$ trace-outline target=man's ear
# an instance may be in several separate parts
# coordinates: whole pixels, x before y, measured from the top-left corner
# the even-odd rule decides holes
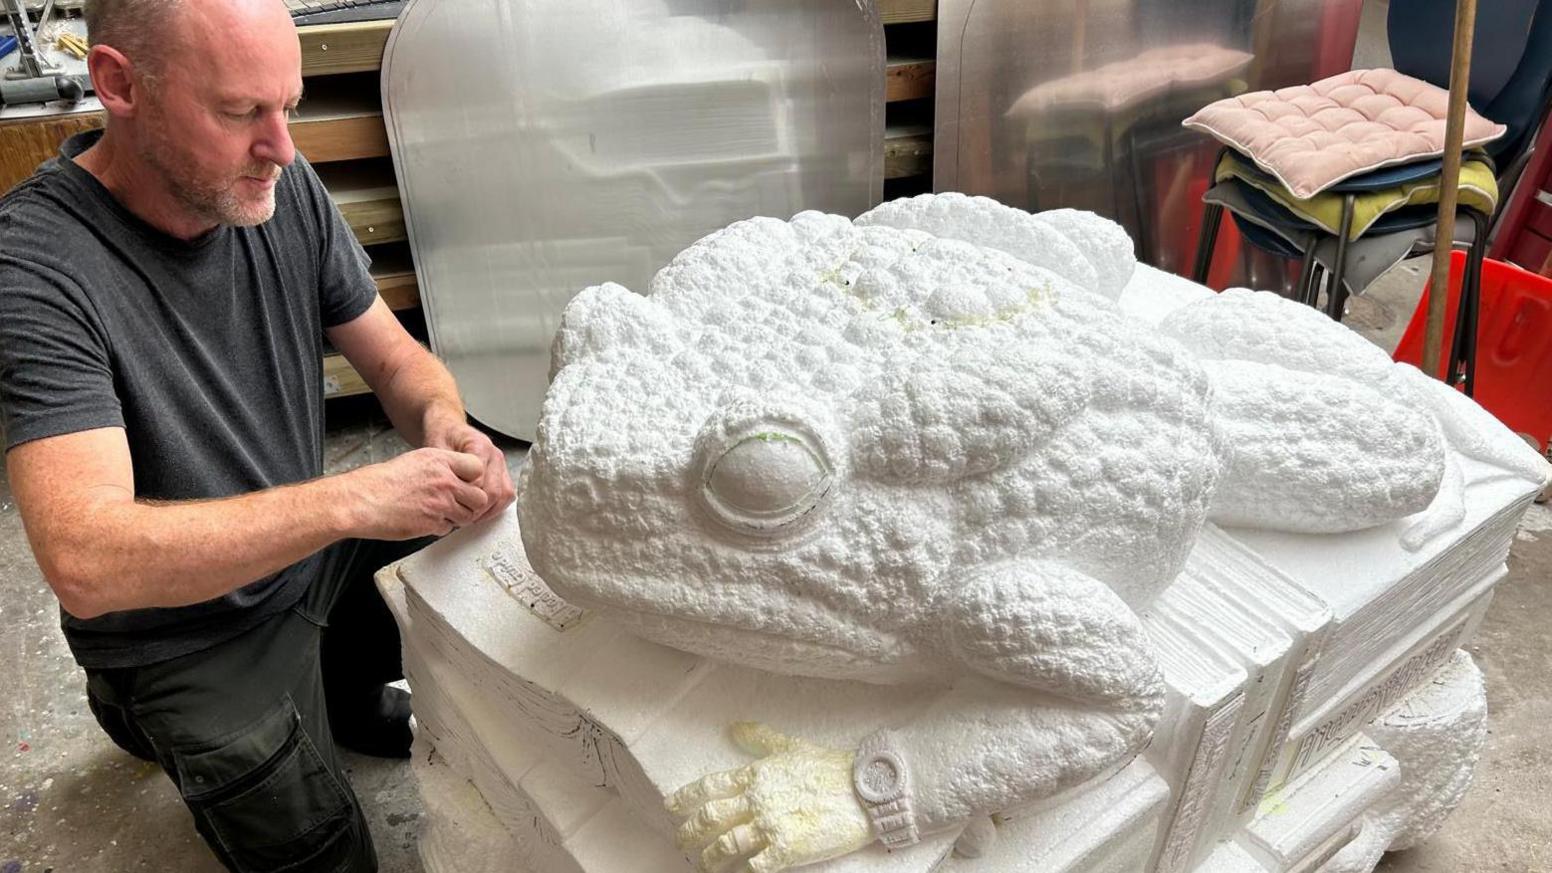
[[[133,63],[121,52],[110,46],[100,44],[92,47],[87,58],[87,65],[95,91],[104,108],[110,115],[118,117],[134,117],[143,100],[145,85]]]

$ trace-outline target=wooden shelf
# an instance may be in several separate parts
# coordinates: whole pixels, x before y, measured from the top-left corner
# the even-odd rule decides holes
[[[341,353],[326,354],[323,359],[323,395],[326,399],[370,393],[370,389],[360,375],[349,363]]]
[[[935,84],[935,60],[928,58],[898,58],[892,57],[887,60],[885,81],[886,85],[886,102],[894,102],[933,97]]]
[[[388,37],[394,24],[393,20],[303,26],[297,29],[302,49],[302,73],[303,77],[373,71],[379,70]]]
[[[877,4],[882,22],[886,25],[933,21],[936,17],[936,0],[878,0]]]
[[[903,125],[887,127],[885,133],[885,179],[893,179],[930,174],[932,167],[933,129],[927,125]]]
[[[365,158],[385,157],[389,155],[389,145],[383,120],[380,114],[326,119],[299,119],[291,123],[290,128],[295,146],[314,164]]]
[[[381,247],[372,253],[371,274],[376,283],[378,292],[390,309],[397,311],[412,309],[419,306],[418,285],[408,245],[391,245]]]
[[[374,275],[379,294],[391,310],[398,311],[410,310],[419,306],[418,285],[415,272],[408,272],[380,275]]]
[[[289,127],[297,148],[312,162],[317,163],[389,156],[389,145],[380,109],[332,107],[313,107],[300,111]],[[103,113],[85,112],[47,117],[0,121],[0,193],[31,175],[40,163],[56,153],[60,143],[75,134],[103,126]]]
[[[330,192],[332,197],[355,235],[362,245],[371,245],[406,240],[407,236],[401,202],[396,188],[392,186],[359,191]]]
[[[390,153],[375,73],[362,74],[319,77],[309,82],[304,97],[289,126],[295,146],[313,163],[384,157]]]
[[[74,114],[0,121],[0,194],[31,175],[43,161],[57,154],[60,144],[70,136],[102,126],[103,117],[100,111]]]
[[[402,207],[391,164],[383,160],[371,160],[320,165],[317,169],[320,180],[359,241],[365,246],[406,240],[407,236]]]

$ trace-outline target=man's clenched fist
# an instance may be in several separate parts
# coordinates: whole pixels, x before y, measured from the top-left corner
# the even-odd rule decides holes
[[[465,423],[456,423],[440,433],[427,435],[427,444],[478,457],[483,465],[483,472],[479,478],[471,481],[485,492],[487,499],[486,508],[472,521],[476,523],[498,514],[511,504],[514,498],[514,489],[503,452],[481,431]]]
[[[488,476],[486,461],[478,455],[439,448],[420,448],[384,462],[359,468],[340,477],[349,490],[348,506],[354,509],[351,520],[352,536],[385,540],[403,540],[432,535],[442,535],[483,518],[492,505],[490,494],[480,483]]]

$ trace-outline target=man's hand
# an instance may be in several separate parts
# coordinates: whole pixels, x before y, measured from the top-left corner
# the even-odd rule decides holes
[[[473,455],[481,461],[482,474],[469,480],[485,494],[485,505],[468,524],[482,521],[503,511],[514,500],[514,488],[502,453],[485,434],[468,425],[457,388],[445,366],[410,336],[380,298],[367,312],[347,323],[326,329],[329,342],[342,352],[376,394],[398,432],[411,444]]]
[[[486,508],[470,523],[477,523],[500,513],[513,502],[515,491],[506,463],[504,453],[481,431],[463,422],[458,422],[433,432],[428,430],[426,445],[472,455],[480,459],[483,468],[481,477],[471,481],[485,493],[487,500]]]
[[[477,484],[486,474],[485,462],[479,456],[437,448],[421,448],[388,461],[359,468],[339,477],[349,486],[353,506],[357,507],[353,534],[364,539],[404,540],[431,535],[443,535],[483,517],[490,503],[487,493]]]

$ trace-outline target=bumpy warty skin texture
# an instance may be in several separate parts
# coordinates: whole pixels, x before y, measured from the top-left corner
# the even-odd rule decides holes
[[[973,571],[1004,561],[1055,561],[1105,584],[1135,611],[1176,575],[1204,518],[1314,532],[1351,530],[1419,512],[1437,493],[1445,463],[1438,424],[1377,390],[1396,368],[1377,349],[1311,310],[1270,294],[1230,293],[1182,308],[1157,329],[1128,320],[1111,303],[1134,266],[1125,232],[1106,220],[1073,210],[1031,215],[985,199],[949,194],[892,201],[853,221],[814,213],[738,222],[692,245],[656,276],[646,298],[613,284],[586,289],[568,308],[554,344],[554,377],[521,489],[524,539],[536,568],[567,597],[612,613],[644,635],[681,648],[781,672],[891,682],[955,676],[957,659],[942,655],[943,620]],[[739,491],[740,508],[716,495]]]
[[[556,371],[523,482],[522,525],[531,561],[562,595],[610,612],[647,637],[709,655],[784,672],[885,682],[951,676],[960,669],[940,653],[943,621],[970,572],[1007,560],[1054,559],[1105,583],[1133,608],[1142,607],[1177,573],[1204,518],[1220,462],[1207,414],[1210,390],[1200,366],[1180,348],[1125,320],[1108,301],[1062,276],[1093,277],[1101,272],[1067,236],[1038,264],[968,242],[806,212],[788,223],[764,218],[737,223],[693,245],[658,274],[646,299],[613,285],[587,289],[568,309],[555,344]],[[734,446],[757,468],[789,472],[787,492],[746,497],[793,510],[766,536],[705,498],[733,476],[711,476]],[[918,198],[929,215],[971,198]],[[960,226],[976,227],[982,216],[968,207]]]

